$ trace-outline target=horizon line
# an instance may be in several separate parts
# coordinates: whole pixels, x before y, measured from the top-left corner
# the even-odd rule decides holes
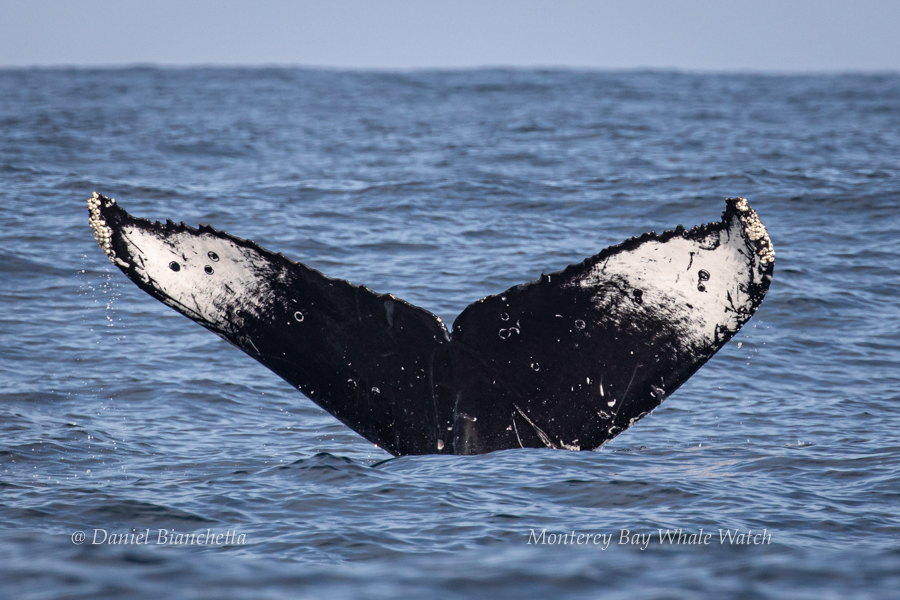
[[[412,66],[408,67],[319,65],[287,62],[253,63],[169,63],[136,61],[124,63],[71,64],[61,63],[21,65],[0,65],[0,71],[102,70],[106,71],[125,70],[192,70],[207,69],[236,70],[240,69],[251,70],[277,69],[361,73],[407,73],[485,71],[554,71],[622,73],[663,73],[693,75],[757,75],[780,76],[864,75],[874,76],[900,75],[900,69],[824,68],[801,69],[789,68],[738,68],[728,69],[695,67],[691,68],[672,66],[644,66],[622,67],[546,64],[522,65],[492,64],[457,66]]]

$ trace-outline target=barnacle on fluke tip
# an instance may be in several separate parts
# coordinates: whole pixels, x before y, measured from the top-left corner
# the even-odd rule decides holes
[[[722,220],[698,227],[643,234],[560,271],[481,299],[464,309],[449,332],[439,317],[395,297],[336,279],[247,241],[206,226],[153,222],[131,216],[111,199],[96,193],[87,202],[95,238],[110,260],[143,290],[237,346],[290,383],[353,430],[392,454],[475,454],[510,448],[596,449],[658,406],[728,341],[755,312],[769,288],[774,267],[774,249],[763,224],[744,198],[728,198]]]

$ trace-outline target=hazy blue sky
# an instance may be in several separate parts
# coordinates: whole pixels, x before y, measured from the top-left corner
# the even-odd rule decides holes
[[[282,64],[352,68],[396,68],[496,66],[556,66],[613,68],[651,67],[696,70],[900,70],[900,0],[745,0],[634,0],[630,1],[510,0],[374,0],[270,1],[154,0],[150,1],[108,0],[0,0],[0,66],[55,65],[113,65],[147,63],[172,65],[217,64],[251,65]]]

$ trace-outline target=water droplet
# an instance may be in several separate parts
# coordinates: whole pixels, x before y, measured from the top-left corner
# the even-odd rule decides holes
[[[507,329],[502,329],[500,330],[499,331],[499,336],[501,339],[505,339],[509,338],[511,334],[509,330]]]
[[[294,313],[294,317],[297,322],[302,322],[305,318],[302,312],[298,311]]]
[[[738,348],[741,348],[742,346],[742,342],[738,342],[737,345]]]
[[[180,271],[180,266],[177,262],[173,261],[169,263],[169,267],[172,271],[176,272]]]
[[[374,394],[380,394],[380,389],[377,387],[372,387],[370,391]]]
[[[444,443],[442,440],[438,440],[437,443],[437,448],[439,451],[443,449],[444,447]]]
[[[704,270],[700,270],[698,273],[698,277],[700,281],[706,281],[710,279],[710,275],[708,271]]]
[[[209,259],[213,261],[213,262],[217,262],[219,259],[218,255],[214,252],[209,250],[208,255]]]
[[[576,328],[580,330],[585,328],[586,324],[583,320],[576,320],[575,323]]]
[[[533,371],[539,371],[540,367],[539,363],[535,362],[530,364]]]
[[[506,312],[500,314],[500,316],[501,320],[506,321],[507,321],[509,320],[509,316]]]
[[[207,264],[204,268],[204,271],[208,274],[210,275],[214,273],[214,271],[212,267],[208,265]]]
[[[347,384],[348,382],[348,386],[352,389],[356,389],[357,387],[357,382],[352,379],[348,379]]]
[[[698,291],[703,292],[707,291],[706,290],[706,287],[701,283],[699,283],[697,287]]]
[[[643,294],[642,290],[636,290],[638,289],[634,290],[633,291],[633,296],[636,303],[641,304],[642,304],[643,300],[642,298]]]

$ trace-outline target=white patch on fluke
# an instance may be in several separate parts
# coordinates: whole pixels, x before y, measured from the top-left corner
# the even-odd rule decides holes
[[[644,314],[652,313],[676,326],[682,325],[679,337],[685,341],[686,349],[707,347],[716,340],[717,327],[724,327],[733,333],[742,325],[745,316],[735,311],[742,307],[747,311],[751,306],[750,285],[761,283],[766,265],[774,259],[771,243],[755,212],[741,199],[735,205],[740,212],[732,217],[724,229],[712,229],[703,238],[673,237],[664,242],[650,239],[630,250],[616,253],[595,265],[587,274],[569,284],[598,290],[593,298],[596,308],[612,315],[620,323],[635,322]],[[757,252],[757,243],[764,247]]]
[[[242,327],[246,316],[263,317],[274,301],[274,293],[271,283],[285,274],[273,271],[273,262],[256,250],[240,246],[232,240],[220,238],[211,232],[145,230],[135,225],[124,225],[119,233],[128,250],[135,271],[141,279],[161,292],[165,298],[164,302],[196,319],[207,322],[223,333],[237,333]]]

